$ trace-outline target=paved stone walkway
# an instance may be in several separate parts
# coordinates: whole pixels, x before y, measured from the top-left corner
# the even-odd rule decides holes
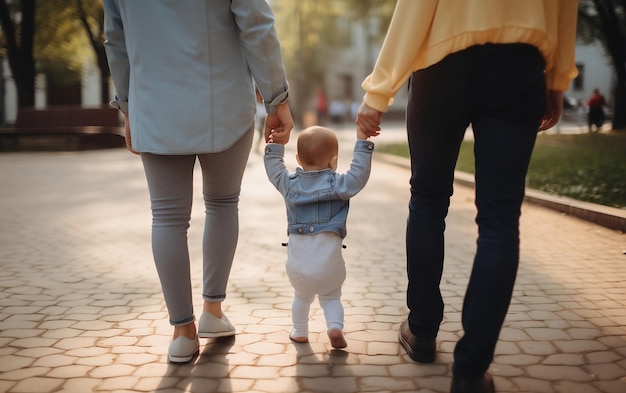
[[[397,328],[407,315],[405,300],[404,228],[407,211],[408,169],[376,161],[368,187],[352,201],[344,252],[348,273],[344,289],[347,347],[345,351],[331,350],[325,332],[323,314],[316,303],[312,310],[310,345],[295,345],[289,341],[291,289],[284,272],[285,217],[282,199],[266,179],[260,155],[252,153],[242,190],[240,244],[234,263],[225,310],[239,331],[234,339],[202,340],[201,355],[188,365],[168,365],[166,354],[171,332],[150,251],[150,217],[148,198],[140,160],[122,149],[64,153],[0,154],[0,392],[394,392],[448,392],[453,348],[461,333],[460,310],[475,245],[473,189],[457,185],[448,220],[445,269],[442,285],[447,309],[438,340],[439,355],[433,365],[414,364],[397,344]],[[626,235],[526,203],[523,208],[520,270],[514,296],[491,370],[499,392],[626,393]],[[201,311],[200,240],[203,216],[198,175],[190,239],[197,310]],[[342,158],[339,170],[345,172],[354,134],[342,132]]]

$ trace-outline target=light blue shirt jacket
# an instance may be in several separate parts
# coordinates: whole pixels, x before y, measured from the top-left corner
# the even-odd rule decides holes
[[[349,206],[349,199],[358,193],[367,183],[371,170],[371,161],[375,143],[365,140],[356,140],[352,161],[348,171],[344,174],[340,174],[330,169],[315,171],[306,171],[298,167],[294,174],[288,171],[284,163],[284,145],[268,143],[265,150],[264,160],[266,172],[270,181],[284,197],[287,211],[288,229],[288,234],[313,234],[326,231],[335,232],[343,239],[347,234],[346,225]]]
[[[156,0],[146,1],[104,0],[106,42],[105,47],[116,92],[116,100],[112,104],[129,115],[133,147],[136,151],[160,154],[197,154],[222,151],[234,144],[242,135],[254,127],[255,103],[255,83],[263,96],[268,113],[275,113],[277,105],[287,100],[288,89],[279,42],[275,31],[273,13],[266,0]]]

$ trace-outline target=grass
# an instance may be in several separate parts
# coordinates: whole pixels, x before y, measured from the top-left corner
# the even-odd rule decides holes
[[[626,208],[626,131],[616,133],[591,133],[570,135],[558,134],[539,134],[531,161],[526,181],[528,187],[556,195],[565,196],[579,200],[619,208]],[[473,141],[463,141],[457,164],[457,170],[474,174]],[[406,143],[381,146],[377,150],[408,158],[408,148]]]

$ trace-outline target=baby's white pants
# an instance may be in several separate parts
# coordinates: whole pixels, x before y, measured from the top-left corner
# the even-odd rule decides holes
[[[291,336],[298,337],[307,337],[310,306],[317,294],[325,316],[328,330],[336,328],[343,331],[344,311],[341,302],[341,287],[346,277],[345,263],[342,254],[342,238],[334,232],[322,232],[311,235],[289,235],[288,254],[286,265],[286,271],[289,279],[294,289],[294,298],[292,306],[292,318],[294,330]]]

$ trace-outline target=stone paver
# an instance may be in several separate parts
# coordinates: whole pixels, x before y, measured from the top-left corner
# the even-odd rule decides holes
[[[312,309],[310,344],[295,345],[289,341],[291,288],[284,272],[285,213],[282,199],[266,179],[260,154],[252,153],[243,185],[240,210],[241,235],[224,309],[239,331],[234,339],[202,340],[201,355],[189,365],[168,365],[166,353],[171,333],[150,250],[150,216],[148,198],[140,160],[121,149],[63,153],[7,153],[0,156],[0,391],[5,392],[370,392],[448,392],[453,346],[461,335],[461,306],[475,245],[473,189],[457,185],[447,222],[446,264],[442,284],[447,310],[438,340],[439,355],[433,365],[414,364],[397,344],[397,328],[406,316],[405,295],[404,233],[408,196],[408,169],[376,160],[368,186],[352,201],[344,252],[348,273],[343,295],[348,345],[345,351],[330,350],[322,311],[316,303]],[[520,271],[510,309],[491,369],[499,392],[592,392],[621,393],[626,392],[626,235],[528,203],[523,206]],[[202,205],[198,172],[190,238],[196,306],[200,312]],[[340,170],[346,171],[354,132],[341,131],[342,152]],[[375,143],[404,138],[401,130],[390,130]],[[287,164],[294,166],[293,143],[288,150]]]

